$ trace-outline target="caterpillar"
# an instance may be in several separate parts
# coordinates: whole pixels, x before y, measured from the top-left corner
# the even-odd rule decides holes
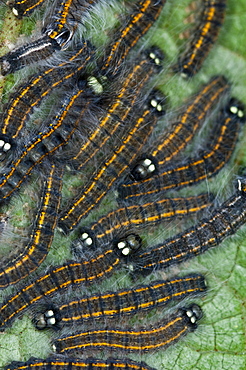
[[[4,330],[14,319],[22,314],[27,309],[41,301],[72,286],[77,286],[82,284],[87,285],[100,281],[103,277],[111,275],[119,266],[121,261],[119,257],[113,249],[108,248],[103,251],[90,260],[72,261],[59,266],[55,266],[51,268],[45,273],[39,276],[21,288],[18,288],[18,291],[7,297],[0,306],[0,330]]]
[[[45,22],[42,32],[42,36],[38,39],[14,50],[6,54],[0,58],[1,73],[4,75],[14,72],[30,64],[32,64],[41,60],[50,58],[55,52],[66,49],[70,43],[81,20],[82,15],[86,16],[91,7],[96,4],[98,0],[66,0],[58,0],[52,10],[52,15]],[[123,24],[114,34],[113,39],[106,48],[106,57],[102,57],[98,64],[98,70],[111,77],[119,70],[119,66],[137,42],[149,29],[158,17],[166,0],[158,0],[158,3],[151,0],[140,0],[135,5],[131,15],[127,16]],[[15,15],[19,11],[14,10]]]
[[[0,263],[0,289],[6,288],[7,286],[15,284],[29,275],[29,274],[37,269],[46,257],[50,248],[53,238],[58,216],[58,211],[60,204],[61,196],[62,180],[63,170],[59,168],[55,164],[51,164],[50,169],[45,182],[40,204],[32,232],[28,244],[21,250],[16,251],[12,254],[3,259]]]
[[[212,194],[203,193],[197,196],[169,198],[163,198],[157,201],[149,201],[148,203],[129,206],[116,209],[103,216],[97,221],[93,223],[88,227],[84,228],[82,227],[79,232],[80,236],[79,241],[74,241],[73,245],[74,249],[81,249],[83,250],[87,248],[94,249],[103,245],[108,244],[118,245],[119,236],[122,232],[126,233],[127,231],[141,227],[171,220],[177,218],[182,218],[205,209],[210,206],[214,198]],[[120,252],[125,256],[127,253],[128,249],[124,247]]]
[[[12,0],[8,4],[12,10],[14,15],[19,18],[21,18],[25,16],[29,16],[32,12],[42,5],[47,0]]]
[[[60,50],[60,48],[56,41],[52,39],[45,35],[39,39],[12,50],[6,54],[0,57],[0,67],[2,76],[5,76],[11,73],[13,73],[27,66],[28,65],[32,65],[43,59],[47,59],[51,57],[54,53]]]
[[[66,49],[71,41],[78,26],[79,22],[81,22],[81,18],[86,16],[91,7],[96,4],[99,0],[58,0],[54,5],[51,13],[51,17],[48,17],[45,22],[42,33],[47,35],[50,39],[55,40],[61,50]]]
[[[228,93],[230,88],[228,81],[224,76],[221,75],[212,77],[209,82],[203,86],[197,94],[189,100],[183,108],[181,108],[182,113],[178,117],[172,124],[171,127],[157,137],[153,145],[147,149],[147,154],[142,154],[140,158],[134,163],[130,169],[130,178],[136,181],[144,180],[158,173],[160,167],[167,165],[189,144],[204,121],[209,111],[218,104],[222,97]],[[127,188],[127,184],[122,186]]]
[[[134,114],[137,109],[136,103],[143,93],[143,89],[154,74],[159,72],[161,68],[161,62],[163,59],[163,55],[159,48],[153,47],[144,51],[133,63],[126,74],[119,75],[116,81],[115,94],[113,89],[113,93],[110,94],[110,98],[105,102],[101,100],[100,105],[105,106],[105,110],[100,118],[98,127],[94,130],[82,146],[78,143],[78,148],[71,161],[72,167],[78,171],[89,164],[96,154],[100,152],[100,160],[102,161],[101,152],[107,153],[107,147],[112,140],[114,148],[119,147],[126,136],[126,126],[131,124],[129,121],[134,119]],[[109,104],[107,107],[105,103]]]
[[[119,70],[130,51],[136,44],[142,36],[144,36],[159,16],[166,1],[167,0],[160,0],[156,1],[150,0],[138,0],[134,5],[131,13],[123,20],[122,25],[114,33],[112,39],[105,49],[104,55],[98,63],[98,68],[100,72],[112,79],[115,75],[119,73]]]
[[[6,75],[17,71],[28,65],[33,65],[33,64],[49,58],[55,53],[66,49],[70,44],[75,32],[82,17],[85,16],[93,3],[97,3],[97,0],[82,0],[57,0],[54,4],[51,14],[51,16],[46,18],[44,26],[42,30],[42,34],[40,38],[22,46],[14,49],[1,57],[0,60],[1,74]]]
[[[97,359],[91,357],[83,360],[81,359],[77,359],[61,357],[57,357],[57,358],[53,356],[46,359],[45,360],[32,357],[26,362],[13,361],[3,369],[6,370],[77,370],[141,370],[157,370],[150,367],[143,362],[138,362],[128,359],[117,359],[109,358],[105,360]]]
[[[234,234],[246,222],[246,178],[238,179],[238,187],[235,193],[213,212],[210,218],[201,219],[197,224],[169,239],[141,253],[136,256],[137,266],[132,259],[132,269],[136,272],[138,271],[144,274],[149,273],[155,269],[163,269],[170,266],[187,260],[203,253],[209,249],[218,245],[227,237]]]
[[[79,332],[75,334],[61,337],[54,341],[53,348],[57,353],[66,353],[99,350],[135,352],[136,353],[141,354],[160,349],[165,349],[172,344],[176,343],[183,337],[197,328],[197,323],[202,317],[202,311],[199,305],[193,304],[192,305],[178,309],[175,313],[168,315],[168,316],[152,326],[146,327],[140,327],[135,329],[131,328],[121,329],[123,328],[108,328],[95,330],[91,330],[84,332]]]
[[[138,183],[126,184],[122,184],[119,188],[119,197],[131,201],[136,200],[136,198],[162,191],[167,191],[173,189],[177,189],[194,184],[198,183],[203,180],[210,178],[218,173],[229,160],[235,148],[242,123],[244,123],[245,119],[244,107],[242,103],[233,97],[219,113],[215,120],[216,124],[212,131],[210,136],[207,141],[206,148],[200,151],[195,155],[182,162],[175,162],[168,166],[156,176],[154,176]]]
[[[38,107],[44,99],[48,97],[53,90],[66,83],[82,70],[83,70],[92,58],[94,54],[94,51],[89,42],[85,41],[83,43],[76,46],[74,51],[66,62],[61,63],[55,67],[50,67],[30,77],[28,83],[25,83],[18,87],[17,91],[11,95],[7,104],[3,108],[3,113],[1,118],[0,149],[3,154],[9,151],[14,143],[16,143],[17,139],[21,134],[24,135],[23,130],[33,109]]]
[[[179,56],[177,64],[173,68],[174,72],[179,72],[185,78],[194,76],[201,68],[203,63],[217,39],[222,25],[224,20],[226,8],[226,0],[203,0],[203,8],[201,12],[200,18],[196,28],[192,31],[193,36],[189,42],[184,53]]]
[[[85,296],[80,299],[60,304],[62,305],[52,304],[48,304],[42,312],[35,313],[33,321],[37,329],[42,330],[46,328],[61,328],[65,326],[80,323],[84,323],[90,320],[96,320],[108,318],[117,318],[121,315],[133,315],[143,310],[149,310],[156,307],[167,305],[170,301],[181,300],[188,296],[206,292],[206,282],[203,276],[198,274],[192,274],[181,277],[175,277],[170,280],[160,280],[152,282],[148,285],[140,285],[131,289],[126,289],[115,292],[111,292],[90,296]]]
[[[80,192],[68,205],[65,210],[61,212],[59,222],[59,228],[68,233],[74,229],[82,218],[86,217],[93,208],[96,207],[111,188],[115,182],[127,169],[129,165],[134,159],[143,146],[154,127],[159,117],[162,110],[162,106],[159,110],[159,103],[152,104],[154,98],[151,98],[150,104],[144,107],[143,112],[136,113],[135,118],[131,125],[127,125],[125,136],[122,140],[122,143],[116,148],[112,148],[107,155],[99,169],[94,171],[94,173]],[[141,142],[139,139],[141,136]]]
[[[12,162],[8,171],[0,177],[0,202],[6,202],[21,186],[26,178],[30,175],[34,168],[46,158],[68,142],[71,137],[76,131],[84,114],[89,111],[86,109],[91,105],[93,97],[88,97],[87,101],[82,99],[86,97],[84,85],[80,87],[78,86],[63,99],[61,107],[53,120],[45,126],[44,130],[39,132],[22,148],[18,158]],[[75,114],[73,107],[77,104],[78,100],[80,105],[80,111]]]

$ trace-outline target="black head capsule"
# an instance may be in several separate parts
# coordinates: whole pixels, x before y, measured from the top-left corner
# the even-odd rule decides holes
[[[94,238],[91,234],[89,230],[88,232],[85,228],[84,230],[81,230],[80,238],[79,239],[81,243],[81,245],[82,245],[86,248],[90,248],[94,246],[95,246],[95,242]]]
[[[13,7],[12,6],[12,11],[15,16],[19,18],[23,17],[22,16],[19,12],[17,8]]]
[[[245,107],[243,103],[239,100],[235,98],[231,98],[226,108],[226,113],[227,111],[228,115],[236,117],[243,123],[245,123]]]
[[[44,312],[40,312],[36,313],[33,319],[33,323],[36,329],[41,330],[47,329],[50,328],[54,329],[58,329],[58,325],[60,321],[60,319],[58,311],[54,308],[48,308],[50,309],[46,309]]]
[[[0,138],[0,161],[4,160],[6,156],[11,150],[13,145],[12,146],[12,141],[7,137],[3,135],[1,135]]]
[[[166,102],[167,98],[166,97],[161,91],[157,89],[153,89],[149,97],[148,104],[149,108],[153,111],[153,113],[160,117],[164,115],[165,115],[166,111],[165,106],[166,108]]]
[[[158,173],[158,163],[155,158],[146,154],[146,155],[139,159],[138,163],[137,163],[131,171],[130,176],[130,178],[134,181],[140,181],[149,178]]]
[[[182,313],[183,311],[183,316],[185,317],[187,321],[187,325],[189,325],[192,330],[195,330],[197,327],[197,322],[203,317],[203,313],[201,308],[200,306],[196,304],[192,304],[186,308],[181,308]]]
[[[98,246],[94,235],[89,228],[81,228],[79,233],[79,237],[75,240],[72,242],[71,249],[73,254],[75,258],[79,260],[79,259],[84,258],[86,252],[96,250]]]
[[[150,60],[151,61],[156,65],[157,69],[157,71],[160,71],[162,68],[162,63],[164,59],[164,55],[160,48],[156,46],[152,46],[152,47],[146,50],[145,54]]]
[[[134,233],[130,234],[129,234],[115,242],[115,246],[119,254],[123,257],[128,257],[136,253],[136,251],[140,249],[142,245],[142,241],[141,237],[137,234],[132,234]]]

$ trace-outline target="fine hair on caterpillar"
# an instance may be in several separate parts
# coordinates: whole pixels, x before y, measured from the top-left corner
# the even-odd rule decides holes
[[[90,296],[85,296],[65,302],[58,303],[57,300],[53,303],[48,303],[38,310],[36,309],[33,315],[33,322],[36,328],[40,330],[49,328],[56,329],[60,329],[66,326],[73,327],[87,322],[95,324],[98,320],[115,319],[119,320],[119,317],[134,315],[143,311],[150,310],[157,307],[162,307],[166,305],[183,299],[192,296],[206,293],[206,282],[203,276],[198,274],[190,274],[182,277],[175,277],[170,280],[158,280],[146,285],[139,285],[130,289],[124,289],[114,292],[106,292]]]

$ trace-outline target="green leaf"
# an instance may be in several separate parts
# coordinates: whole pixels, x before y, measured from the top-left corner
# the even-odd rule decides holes
[[[197,297],[195,301],[203,307],[204,315],[197,330],[167,350],[144,356],[140,359],[159,370],[228,370],[246,370],[246,364],[246,252],[245,227],[242,227],[235,237],[228,239],[217,248],[191,261],[176,267],[166,272],[170,276],[178,273],[183,274],[192,271],[202,272],[206,275],[209,288],[207,296],[201,298]],[[228,6],[226,20],[219,39],[198,75],[191,80],[185,81],[179,76],[173,76],[168,69],[162,73],[158,81],[161,88],[169,97],[170,105],[174,110],[205,81],[215,74],[223,74],[229,78],[232,83],[233,94],[246,103],[246,34],[245,30],[246,18],[246,0],[228,0]],[[11,328],[7,329],[0,337],[0,367],[14,360],[27,360],[30,356],[47,357],[51,352],[50,339],[55,337],[55,333],[47,332],[37,332],[33,327],[28,313],[21,319],[14,322]],[[183,22],[186,15],[186,7],[190,1],[171,0],[167,3],[160,20],[150,33],[152,38],[149,43],[158,43],[166,53],[166,67],[174,62],[185,41],[179,39],[179,33],[190,27]],[[202,190],[212,189],[227,196],[233,189],[232,181],[239,168],[246,165],[245,149],[246,141],[245,135],[241,135],[237,151],[229,165],[213,180],[200,186],[196,189]],[[1,9],[2,22],[1,45],[5,45],[6,41],[15,42],[17,35],[25,29],[25,22],[17,21],[5,7]],[[46,261],[39,271],[43,271],[50,264],[60,263],[69,256],[69,241],[57,233],[52,249]],[[129,280],[121,273],[101,285],[98,290],[115,289],[129,285]],[[25,218],[22,202],[18,201],[16,207],[11,204],[10,214],[16,219],[21,216]],[[96,219],[110,207],[112,195],[103,204],[90,218]],[[163,231],[161,227],[157,229],[156,234],[150,239],[164,239],[167,234]],[[4,91],[9,90],[14,78],[10,76],[4,86]],[[24,191],[21,199],[28,202],[29,192]],[[0,294],[4,297],[13,289],[8,289]],[[6,48],[0,48],[1,56],[6,52]],[[26,21],[28,33],[31,21]],[[155,316],[150,318],[151,323],[155,321]],[[139,356],[132,356],[131,357],[139,360]],[[19,229],[23,226],[20,220]],[[148,229],[144,233],[148,236]],[[149,324],[149,319],[144,323]],[[145,320],[140,320],[142,325]],[[82,295],[85,289],[81,289]]]

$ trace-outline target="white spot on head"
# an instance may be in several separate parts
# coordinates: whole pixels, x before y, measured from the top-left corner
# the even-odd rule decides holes
[[[153,108],[156,108],[158,104],[156,100],[154,99],[152,99],[150,103]]]
[[[54,314],[53,310],[48,310],[46,313],[46,317],[50,317],[54,316]]]
[[[88,245],[86,246],[91,246],[93,244],[93,240],[92,239],[89,235],[89,234],[85,232],[81,235],[81,239]]]
[[[126,243],[122,241],[118,243],[118,249],[120,249],[120,250],[124,248],[125,248],[126,244]]]
[[[190,318],[190,322],[193,324],[196,323],[196,318],[194,316]]]
[[[244,112],[243,111],[239,109],[237,114],[239,118],[243,118],[244,116]]]
[[[1,148],[4,147],[5,143],[4,140],[0,140],[0,146]]]
[[[156,168],[154,164],[153,164],[149,166],[149,172],[154,172]]]
[[[154,52],[150,52],[149,57],[153,60],[155,60],[153,61],[157,64],[155,65],[160,65],[160,59],[156,56]]]
[[[122,250],[122,254],[125,256],[129,255],[130,251],[130,249],[131,248],[127,247]]]
[[[238,108],[235,106],[230,106],[230,111],[231,113],[236,115],[238,111]]]
[[[5,143],[4,147],[3,148],[4,151],[6,152],[10,150],[11,148],[11,144],[9,143]]]
[[[193,314],[191,310],[187,310],[186,313],[186,315],[190,318],[191,318]]]
[[[54,316],[52,319],[51,317],[48,321],[48,324],[51,325],[55,325],[56,324],[56,320]]]
[[[152,51],[149,55],[149,56],[151,59],[155,59],[155,55]]]
[[[86,239],[89,237],[89,234],[85,232],[85,234],[84,232],[81,236],[81,238],[85,240]]]
[[[152,99],[150,102],[150,105],[154,108],[159,112],[162,112],[163,109],[161,104],[157,102],[157,101],[156,99]]]
[[[230,105],[230,112],[233,114],[238,116],[239,119],[240,117],[240,119],[244,117],[244,111],[237,106],[236,105],[232,105],[231,107]]]
[[[94,243],[93,242],[92,238],[88,238],[86,241],[86,243],[89,247],[90,246]]]
[[[148,158],[146,158],[143,163],[145,163],[143,164],[147,166],[151,165],[152,161]]]
[[[19,14],[17,9],[16,8],[12,8],[12,11],[15,16],[18,16]]]

